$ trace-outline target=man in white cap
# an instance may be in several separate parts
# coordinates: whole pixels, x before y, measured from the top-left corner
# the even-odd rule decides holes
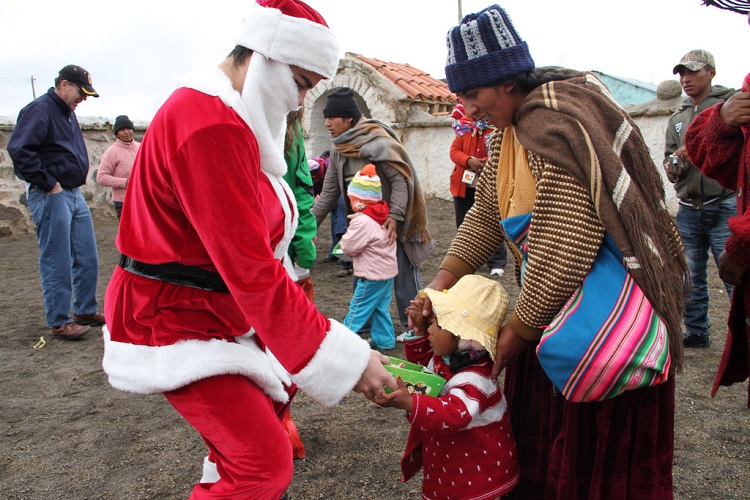
[[[298,285],[287,251],[299,218],[293,194],[282,178],[287,169],[282,151],[287,112],[299,108],[307,91],[322,79],[334,76],[338,62],[338,43],[320,15],[306,4],[295,0],[265,0],[254,6],[244,22],[235,48],[221,65],[194,70],[158,111],[146,133],[129,182],[116,244],[123,256],[110,281],[106,294],[103,366],[114,388],[139,393],[161,393],[200,434],[210,449],[202,481],[194,487],[192,498],[279,498],[289,485],[293,471],[291,446],[275,410],[289,399],[285,388],[294,384],[324,405],[334,405],[351,390],[374,396],[397,383],[382,367],[383,357],[341,324],[320,314]]]

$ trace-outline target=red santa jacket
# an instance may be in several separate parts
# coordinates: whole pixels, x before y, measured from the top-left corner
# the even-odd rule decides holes
[[[290,277],[294,272],[288,262],[287,249],[297,223],[293,193],[273,168],[261,164],[257,140],[240,112],[232,108],[244,105],[225,75],[216,68],[207,68],[192,87],[177,89],[156,114],[144,138],[129,183],[116,243],[120,253],[149,264],[175,262],[219,272],[231,293],[226,294],[196,289],[138,276],[116,267],[107,289],[105,301],[105,349],[103,365],[111,384],[118,389],[141,393],[165,392],[209,376],[231,373],[247,375],[276,400],[285,401],[287,397],[281,383],[294,383],[324,404],[335,404],[355,385],[369,360],[369,346],[341,324],[323,317]]]

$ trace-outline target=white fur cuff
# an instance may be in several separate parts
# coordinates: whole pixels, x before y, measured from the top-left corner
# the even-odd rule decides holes
[[[292,376],[292,380],[306,393],[321,403],[327,406],[332,406],[338,403],[357,383],[361,377],[370,359],[370,347],[366,341],[340,323],[334,320],[330,320],[331,328],[316,354],[304,369],[297,374]]]

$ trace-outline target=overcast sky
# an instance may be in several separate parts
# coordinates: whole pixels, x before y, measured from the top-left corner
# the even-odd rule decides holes
[[[0,51],[0,115],[15,117],[20,109],[32,99],[32,75],[37,97],[50,87],[60,68],[67,64],[79,64],[89,71],[100,97],[79,105],[78,116],[101,116],[113,119],[117,114],[127,114],[133,119],[148,120],[174,89],[181,76],[198,62],[220,63],[234,45],[233,36],[253,0],[131,0],[123,2],[92,2],[78,4],[47,0],[0,0],[0,31],[3,47]],[[697,48],[709,49],[716,57],[717,75],[713,83],[738,88],[750,68],[750,27],[745,16],[702,5],[701,0],[630,0],[624,3],[605,0],[507,0],[499,3],[507,10],[520,36],[527,42],[537,65],[561,65],[581,70],[595,70],[652,83],[675,78],[670,71],[685,52]],[[392,62],[407,63],[438,78],[444,77],[446,31],[458,22],[458,0],[309,0],[339,37],[341,53],[352,52]],[[473,13],[493,3],[489,0],[462,0],[463,14]]]

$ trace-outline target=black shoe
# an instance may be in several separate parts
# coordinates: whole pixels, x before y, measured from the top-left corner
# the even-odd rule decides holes
[[[691,334],[683,338],[683,344],[685,348],[708,348],[710,345],[710,335],[702,335]]]
[[[323,258],[322,262],[327,264],[330,263],[334,263],[338,261],[338,259],[337,257],[330,254]]]

